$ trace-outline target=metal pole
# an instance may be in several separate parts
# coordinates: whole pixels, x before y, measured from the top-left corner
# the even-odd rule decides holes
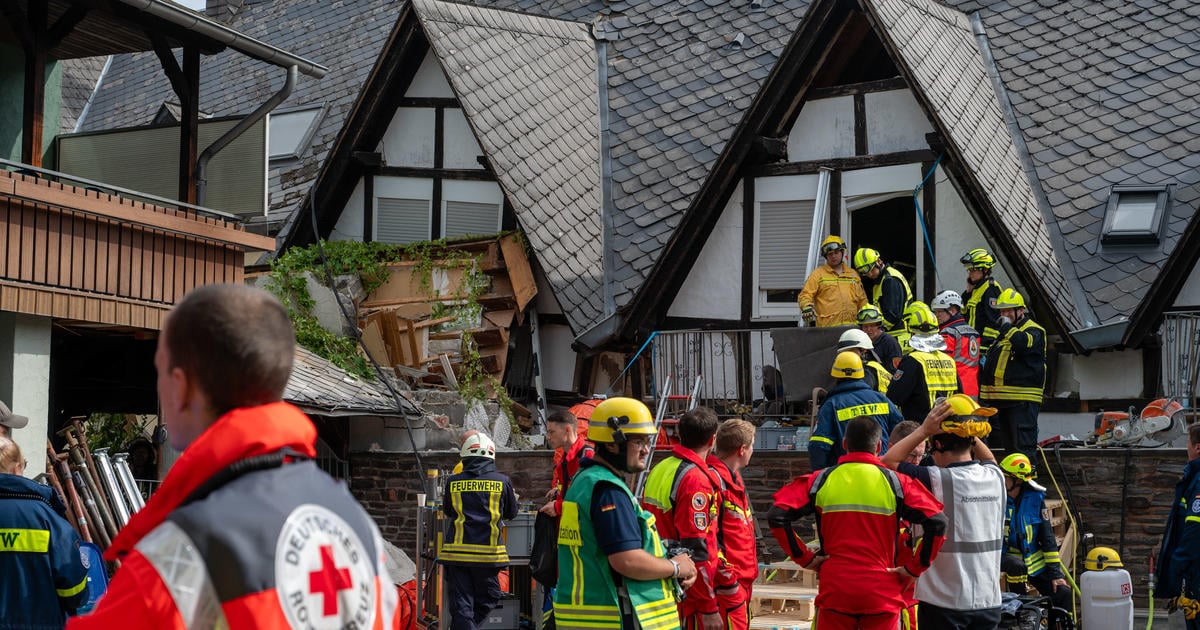
[[[672,377],[668,375],[664,382],[660,395],[654,419],[655,423],[655,433],[651,436],[650,445],[650,451],[649,459],[645,467],[638,475],[634,490],[634,496],[641,498],[647,475],[651,465],[659,431],[661,427],[662,416],[665,412],[666,405],[668,401]]]
[[[109,446],[94,450],[93,454],[104,488],[114,509],[116,519],[119,527],[123,527],[129,522],[130,510],[124,496],[123,489],[119,484],[114,473],[111,462],[108,456]]]
[[[118,453],[113,455],[112,460],[117,479],[121,487],[124,491],[130,510],[131,516],[144,507],[144,500],[138,489],[130,467],[127,460],[129,453]]]

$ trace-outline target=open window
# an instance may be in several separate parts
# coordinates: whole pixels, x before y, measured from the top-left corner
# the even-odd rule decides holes
[[[1166,186],[1145,187],[1123,186],[1114,186],[1108,200],[1101,238],[1101,242],[1106,245],[1152,245],[1158,243],[1162,223],[1170,197],[1170,188]]]

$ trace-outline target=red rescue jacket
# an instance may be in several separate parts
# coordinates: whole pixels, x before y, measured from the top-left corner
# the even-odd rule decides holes
[[[751,586],[758,573],[757,544],[757,527],[746,489],[740,474],[732,472],[725,463],[713,455],[708,455],[707,461],[711,469],[717,473],[721,483],[719,490],[721,503],[718,520],[717,539],[720,552],[717,580],[718,591],[724,591],[730,586],[742,585],[739,594],[743,601],[749,599]]]
[[[105,553],[106,559],[123,563],[93,613],[69,620],[71,630],[89,629],[154,630],[212,626],[223,616],[229,628],[279,629],[305,626],[302,616],[316,622],[337,614],[342,624],[380,630],[400,626],[396,610],[398,593],[387,577],[379,531],[342,485],[306,462],[249,472],[218,487],[203,498],[189,500],[194,492],[235,463],[289,449],[307,457],[315,456],[316,427],[299,409],[283,402],[233,410],[217,420],[185,450],[144,508],[132,517]],[[231,538],[246,548],[227,548],[211,542]],[[176,553],[165,560],[160,553],[165,546]],[[215,575],[208,565],[222,568],[227,575]],[[299,492],[301,505],[294,507],[289,502]],[[243,504],[244,510],[214,509]]]
[[[557,514],[561,514],[563,499],[571,480],[575,477],[583,460],[592,457],[595,448],[581,435],[586,435],[586,429],[569,448],[565,449],[560,448],[555,450],[553,464],[552,486],[556,492],[554,501]]]

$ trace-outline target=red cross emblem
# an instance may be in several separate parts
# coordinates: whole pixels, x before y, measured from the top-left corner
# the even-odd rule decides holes
[[[321,564],[322,569],[309,573],[309,593],[323,595],[323,616],[329,616],[338,614],[338,606],[337,593],[342,590],[349,589],[353,586],[350,571],[344,568],[337,568],[333,555],[333,549],[332,545],[320,546]]]

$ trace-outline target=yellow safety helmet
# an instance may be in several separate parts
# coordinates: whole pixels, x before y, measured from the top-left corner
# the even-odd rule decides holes
[[[862,360],[858,353],[851,351],[842,351],[837,355],[831,369],[831,375],[840,379],[860,379],[865,377]]]
[[[869,304],[862,307],[857,314],[857,323],[860,325],[872,323],[882,324],[883,320],[882,316],[878,308]]]
[[[869,248],[860,248],[855,253],[853,259],[853,266],[861,275],[865,275],[880,259],[880,255],[876,250]]]
[[[965,394],[958,393],[947,397],[946,401],[951,407],[956,418],[990,417],[997,413],[997,409],[990,407],[983,407],[978,404],[974,398]]]
[[[960,263],[964,265],[967,269],[982,269],[989,270],[994,267],[995,261],[993,257],[986,249],[977,248],[969,251],[960,258]]]
[[[1013,453],[1005,457],[1001,464],[1001,468],[1007,473],[1023,482],[1031,481],[1036,475],[1032,463],[1026,455],[1022,453]]]
[[[937,332],[939,328],[937,320],[929,306],[923,302],[913,301],[906,308],[904,312],[904,322],[910,331],[919,332]]]
[[[1123,568],[1123,564],[1117,551],[1108,547],[1095,547],[1088,552],[1085,561],[1085,570],[1100,571],[1110,568]]]
[[[948,397],[946,401],[951,407],[954,414],[951,418],[942,421],[940,427],[943,432],[966,438],[973,437],[985,437],[990,434],[992,427],[990,422],[985,419],[998,411],[994,408],[982,407],[970,396],[963,394],[955,394]]]
[[[997,310],[1004,309],[1026,308],[1026,304],[1022,295],[1014,289],[1010,288],[1003,290],[997,298],[994,305]]]
[[[828,235],[823,241],[820,247],[820,251],[823,256],[838,250],[845,250],[846,248],[845,242],[839,237],[835,235]]]
[[[652,414],[645,404],[635,399],[623,397],[614,397],[601,402],[592,412],[587,432],[587,439],[593,442],[623,444],[628,435],[653,435],[657,432]]]

